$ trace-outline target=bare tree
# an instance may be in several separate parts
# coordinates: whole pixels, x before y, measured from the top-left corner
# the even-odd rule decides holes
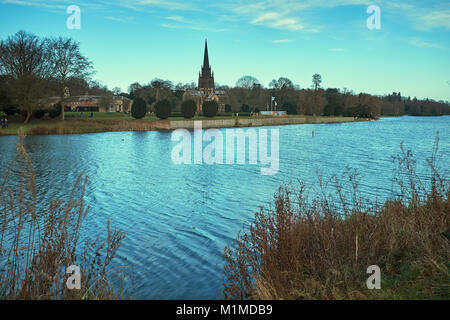
[[[27,123],[31,117],[33,109],[37,106],[36,100],[40,97],[43,81],[48,75],[49,70],[48,59],[48,52],[45,47],[45,42],[34,35],[21,30],[14,35],[9,37],[5,40],[0,42],[0,73],[6,75],[9,80],[8,85],[14,101],[22,112],[26,112],[26,117],[24,122]]]
[[[61,101],[62,113],[61,111],[62,120],[64,120],[64,106],[65,90],[68,80],[74,77],[84,79],[88,78],[92,73],[92,64],[86,57],[81,54],[79,43],[71,38],[64,38],[61,37],[53,39],[49,39],[48,44],[51,60],[51,64],[53,75],[58,81],[59,85],[59,90],[61,94]]]
[[[117,87],[114,87],[112,90],[113,94],[116,96],[120,95],[121,92],[121,88]]]
[[[273,79],[269,84],[270,89],[271,88],[278,89],[294,89],[295,85],[294,87],[293,81],[288,78],[284,77],[281,77],[277,80]]]
[[[245,75],[237,80],[236,85],[236,87],[247,89],[253,89],[255,86],[260,85],[259,81],[254,77],[247,75]]]

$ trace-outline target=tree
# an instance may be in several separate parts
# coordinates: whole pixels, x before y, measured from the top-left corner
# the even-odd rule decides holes
[[[49,113],[49,117],[53,119],[61,115],[62,108],[61,107],[61,102],[57,102],[59,103],[54,104],[51,109],[50,109],[48,113]]]
[[[64,102],[66,93],[65,90],[68,80],[73,77],[83,79],[85,79],[92,74],[92,63],[80,53],[80,44],[71,38],[66,38],[60,37],[48,40],[51,66],[53,76],[58,80],[59,86],[59,91],[61,95],[61,106],[62,110],[61,115],[61,119],[64,120]]]
[[[293,82],[289,79],[284,77],[281,77],[277,80],[273,79],[269,84],[269,87],[276,89],[293,89],[294,87],[294,86]]]
[[[109,95],[103,95],[100,100],[99,107],[105,109],[106,112],[109,112],[112,102],[112,97]]]
[[[32,114],[34,118],[39,119],[43,118],[45,114],[47,111],[43,109],[35,109]]]
[[[26,124],[31,117],[33,110],[37,108],[36,100],[42,95],[43,79],[49,75],[48,53],[45,42],[34,35],[24,31],[20,31],[0,42],[0,73],[5,75],[9,78],[8,85],[13,101],[25,116],[24,121]]]
[[[323,115],[326,116],[330,116],[334,114],[334,106],[332,104],[328,103],[324,108],[323,111]]]
[[[273,79],[269,84],[269,85],[272,89],[271,95],[275,97],[276,97],[276,101],[281,105],[282,105],[286,102],[291,101],[295,99],[294,94],[295,96],[295,86],[291,80],[287,78],[283,77],[281,77],[277,80]]]
[[[338,89],[334,88],[328,88],[325,92],[325,96],[327,100],[327,104],[324,109],[324,115],[329,116],[333,115],[335,116],[342,115],[344,111],[344,99],[342,95],[340,93]]]
[[[245,75],[237,80],[236,85],[236,87],[247,89],[253,89],[255,86],[260,85],[259,81],[254,77],[247,75]]]
[[[119,96],[121,93],[121,89],[118,87],[114,87],[112,90],[112,91],[115,96]]]
[[[379,117],[381,108],[379,99],[377,97],[369,95],[370,94],[360,93],[358,97],[359,102],[358,111],[360,117],[377,119]]]
[[[312,81],[314,90],[316,90],[321,87],[320,86],[322,81],[322,79],[321,75],[316,73],[312,77]]]
[[[6,114],[11,115],[11,110],[14,110],[15,108],[11,100],[11,98],[7,89],[8,84],[5,77],[0,76],[0,111],[4,111]]]
[[[131,109],[131,114],[133,118],[138,119],[144,118],[146,114],[147,110],[146,102],[141,98],[137,97],[133,102]]]
[[[282,110],[286,111],[288,115],[289,114],[291,115],[293,114],[297,114],[297,105],[293,102],[287,102],[282,105]]]
[[[195,113],[197,109],[197,106],[194,100],[190,99],[185,101],[184,101],[181,106],[181,112],[184,118],[190,118],[194,117]]]
[[[137,82],[135,82],[130,85],[128,89],[129,93],[130,99],[134,99],[139,96],[140,92],[142,88],[142,85]]]
[[[214,101],[207,101],[203,103],[202,108],[202,109],[204,116],[209,117],[213,117],[217,114],[218,110],[218,103]]]
[[[155,105],[155,113],[158,118],[162,119],[166,119],[170,116],[172,107],[170,103],[167,99],[165,99],[158,101]]]

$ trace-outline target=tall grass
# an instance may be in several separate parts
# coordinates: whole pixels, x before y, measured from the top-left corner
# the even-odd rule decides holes
[[[86,119],[82,120],[68,120],[64,122],[55,122],[43,123],[40,125],[29,128],[25,134],[32,135],[64,134],[71,134],[94,133],[103,132],[126,131],[148,131],[155,130],[155,123],[148,121],[104,120],[89,120]]]
[[[0,187],[0,299],[123,299],[123,292],[116,292],[108,281],[108,268],[118,249],[125,234],[119,231],[112,231],[108,221],[106,228],[107,238],[105,242],[88,240],[79,244],[83,221],[89,210],[83,200],[88,177],[79,176],[67,199],[51,200],[45,207],[38,199],[32,162],[22,143],[23,135],[20,135],[17,147],[17,153],[7,170]],[[65,272],[70,265],[77,265],[81,271],[81,290],[69,290],[65,283],[69,275]],[[18,173],[18,183],[14,183],[12,188],[8,183],[13,173]]]
[[[247,231],[239,234],[233,246],[224,249],[225,264],[223,282],[223,298],[228,299],[444,299],[450,299],[450,204],[449,200],[450,190],[448,181],[440,176],[435,166],[438,138],[435,151],[428,161],[431,172],[430,183],[423,183],[416,173],[414,160],[411,151],[405,151],[402,146],[400,155],[394,158],[398,166],[397,174],[394,179],[400,187],[400,194],[381,205],[373,205],[363,200],[353,174],[348,174],[348,182],[352,187],[350,193],[345,193],[341,183],[335,183],[335,197],[324,192],[317,198],[309,199],[304,185],[297,187],[281,187],[275,196],[274,209],[261,209]],[[381,290],[369,290],[365,283],[369,276],[366,272],[369,265],[378,265],[381,270]]]

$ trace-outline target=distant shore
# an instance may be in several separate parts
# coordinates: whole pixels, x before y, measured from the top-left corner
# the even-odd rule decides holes
[[[105,132],[130,131],[168,131],[182,128],[189,129],[194,129],[194,121],[202,121],[202,128],[224,128],[241,127],[272,126],[296,124],[342,123],[347,122],[364,121],[369,119],[355,119],[351,117],[304,116],[270,117],[246,116],[240,117],[232,116],[218,116],[213,118],[197,117],[190,119],[186,119],[174,117],[164,120],[160,120],[154,117],[148,117],[137,120],[121,114],[100,114],[95,114],[93,118],[81,117],[67,117],[65,121],[55,120],[34,120],[27,124],[22,123],[17,119],[11,121],[8,129],[4,128],[0,130],[0,136],[18,135],[20,128],[27,135],[70,134],[96,133]]]

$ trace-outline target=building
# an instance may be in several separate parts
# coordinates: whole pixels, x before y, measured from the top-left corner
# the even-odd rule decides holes
[[[215,88],[214,74],[210,65],[209,60],[208,48],[207,44],[207,40],[205,40],[205,46],[204,53],[203,64],[199,73],[198,84],[197,90],[190,90],[186,91],[183,95],[183,100],[191,99],[195,101],[197,105],[197,111],[198,113],[202,112],[202,106],[203,102],[208,101],[215,101],[219,104],[218,113],[224,112],[224,103],[222,102],[225,91],[216,91]]]
[[[90,95],[89,96],[87,92],[85,95],[77,96],[70,96],[66,98],[64,102],[66,111],[81,112],[122,112],[126,113],[131,111],[131,107],[132,101],[126,97],[120,96],[98,96]],[[40,103],[43,107],[48,108],[61,101],[61,97],[50,97],[42,100]]]
[[[91,96],[87,94],[83,96],[74,96],[67,98],[66,106],[70,111],[85,112],[127,112],[131,111],[131,100],[125,97],[119,96]]]
[[[211,67],[209,63],[209,58],[208,51],[207,42],[205,39],[205,45],[204,54],[203,65],[199,74],[198,85],[198,90],[203,92],[204,96],[208,96],[213,93],[215,88],[214,81],[214,74],[211,69]]]

